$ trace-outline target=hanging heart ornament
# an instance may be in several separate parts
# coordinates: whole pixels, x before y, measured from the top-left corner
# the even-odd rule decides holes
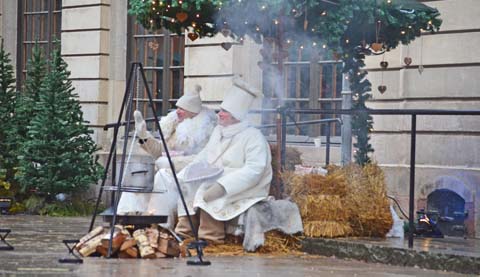
[[[223,42],[222,44],[221,42],[221,47],[227,51],[232,47],[232,43],[227,42]]]
[[[387,89],[388,88],[384,85],[380,85],[379,84],[378,89],[381,94],[385,93],[385,92]]]
[[[221,31],[222,35],[225,37],[226,37],[230,36],[231,32],[231,30],[227,28],[223,28]]]
[[[424,66],[423,65],[419,65],[418,70],[420,74],[422,74],[424,70]]]
[[[182,23],[188,18],[188,14],[184,12],[180,12],[176,14],[176,17],[178,21]]]
[[[191,41],[196,41],[194,40],[198,39],[199,35],[196,33],[188,33],[188,35],[187,35]]]
[[[375,42],[377,43],[373,43],[371,44],[371,48],[374,52],[378,52],[382,50],[383,48],[383,44],[381,43]]]
[[[405,57],[404,60],[405,65],[408,66],[412,64],[412,58],[410,57]]]

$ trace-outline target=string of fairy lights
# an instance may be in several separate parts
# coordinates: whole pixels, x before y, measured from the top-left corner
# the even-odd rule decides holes
[[[321,17],[327,17],[331,11],[335,12],[341,1],[321,1],[326,3],[326,8],[320,10],[312,8],[308,9],[306,3],[309,1],[304,1],[304,6],[291,7],[289,13],[281,14],[284,10],[270,6],[269,1],[260,1],[238,0],[229,1],[221,0],[211,0],[205,1],[195,0],[191,1],[175,0],[142,0],[143,3],[149,6],[149,29],[160,27],[172,28],[171,24],[180,26],[175,30],[183,32],[187,31],[191,40],[195,40],[200,37],[214,35],[216,29],[221,29],[223,34],[228,33],[223,29],[244,29],[246,26],[248,30],[244,31],[229,33],[229,35],[240,33],[237,39],[242,40],[245,34],[258,33],[256,36],[260,37],[270,35],[272,27],[284,25],[283,17],[288,19],[300,17],[305,13],[304,30],[312,40],[308,45],[302,42],[288,36],[284,38],[284,44],[289,45],[295,44],[300,49],[304,49],[310,47],[322,49],[335,48],[322,41],[322,36],[316,26],[306,29],[313,17],[307,18],[307,12],[314,13],[313,15],[319,23],[312,25],[326,24],[328,20],[322,20]],[[223,26],[219,26],[212,17],[212,11],[221,14],[222,10],[227,3],[226,9],[234,10],[235,13],[239,13],[239,17],[244,16],[240,12],[242,7],[247,7],[251,8],[256,6],[257,11],[245,11],[247,18],[244,22],[243,27],[238,26],[239,24],[230,23],[229,19],[223,20]],[[274,9],[273,16],[268,22],[262,19],[254,20],[252,22],[248,19],[248,13],[255,14],[268,12]],[[387,9],[396,2],[393,0],[385,0],[386,7],[385,7],[373,0],[376,9]],[[409,25],[404,27],[400,27],[399,34],[402,36],[408,35],[414,26]],[[343,28],[347,30],[351,28],[351,24],[356,24],[359,22],[353,22],[352,17],[345,21]],[[434,29],[433,23],[430,19],[426,26],[420,27],[421,31]],[[374,52],[378,52],[384,49],[385,45],[380,43],[375,45]],[[342,39],[345,44],[357,43],[347,36]],[[383,20],[377,20],[378,23],[383,24]],[[207,13],[205,17],[201,14],[206,11]],[[251,5],[252,1],[257,5]],[[373,13],[377,13],[373,8]],[[279,12],[276,16],[274,12]]]

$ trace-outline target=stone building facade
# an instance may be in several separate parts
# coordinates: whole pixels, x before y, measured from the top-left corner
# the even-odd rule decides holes
[[[247,40],[241,45],[236,43],[227,51],[221,47],[221,43],[231,41],[220,34],[213,38],[200,39],[193,41],[186,37],[176,37],[172,34],[164,34],[153,39],[136,31],[133,20],[127,13],[128,0],[0,0],[0,33],[20,77],[27,57],[25,45],[30,41],[28,27],[38,23],[41,31],[50,30],[49,34],[57,33],[61,40],[62,54],[69,66],[74,87],[79,95],[85,117],[94,131],[94,139],[106,150],[111,140],[111,133],[103,130],[103,125],[116,121],[124,91],[130,62],[137,60],[145,63],[153,73],[152,77],[157,87],[154,93],[164,94],[160,107],[163,112],[172,107],[175,99],[185,90],[191,90],[197,83],[203,87],[201,95],[206,105],[214,106],[221,102],[224,92],[231,84],[233,75],[239,75],[257,87],[263,86],[262,71],[256,64],[262,59],[259,53],[260,46]],[[439,9],[444,22],[439,33],[426,35],[407,46],[402,46],[382,56],[367,58],[367,67],[373,86],[373,99],[368,103],[371,108],[400,109],[415,108],[464,110],[480,108],[479,86],[480,60],[480,18],[480,6],[476,0],[433,0],[421,2]],[[419,116],[417,126],[416,209],[427,208],[429,202],[448,201],[448,192],[460,197],[468,214],[467,221],[470,235],[480,236],[480,121],[478,117]],[[408,209],[410,118],[406,116],[375,116],[372,143],[375,150],[373,157],[385,170],[389,193],[397,197],[405,210]],[[304,153],[304,159],[310,163],[323,162],[323,150],[307,144],[298,148]],[[170,60],[163,59],[149,65],[158,53],[154,51],[162,51],[176,55]],[[180,71],[180,83],[168,86],[174,71]],[[334,147],[331,155],[333,162],[339,162],[341,152]],[[40,10],[50,9],[50,13],[37,13],[26,11],[28,7]],[[381,84],[387,85],[387,91],[381,95],[375,88]],[[379,63],[382,59],[389,62],[388,70],[381,70]],[[406,68],[403,61],[408,55],[414,62]],[[41,25],[43,15],[48,25]],[[438,200],[435,192],[443,192]],[[144,38],[142,48],[137,44]]]

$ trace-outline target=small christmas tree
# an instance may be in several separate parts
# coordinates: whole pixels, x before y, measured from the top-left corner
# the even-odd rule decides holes
[[[19,95],[18,94],[16,113],[16,124],[18,141],[22,141],[26,140],[27,136],[28,127],[34,111],[34,106],[40,99],[39,94],[39,90],[46,73],[47,68],[46,64],[46,60],[38,43],[36,43],[32,52],[32,56],[27,65],[27,73],[24,87]]]
[[[50,64],[50,71],[46,76],[40,88],[39,100],[34,105],[35,114],[32,118],[28,127],[27,140],[22,143],[20,161],[20,173],[18,177],[24,190],[34,189],[43,194],[47,195],[47,201],[52,199],[51,197],[59,193],[70,193],[84,191],[92,184],[98,180],[101,172],[101,167],[93,157],[96,146],[90,135],[93,132],[86,127],[77,94],[75,94],[71,82],[68,78],[70,73],[67,69],[67,65],[61,57],[58,47],[53,52]]]
[[[15,82],[13,66],[11,65],[10,54],[5,51],[3,38],[2,38],[0,49],[0,121],[2,125],[0,129],[0,187],[10,187],[10,184],[13,178],[15,163],[16,165],[16,159],[14,151],[14,144],[15,140],[14,133],[14,117],[16,97]]]

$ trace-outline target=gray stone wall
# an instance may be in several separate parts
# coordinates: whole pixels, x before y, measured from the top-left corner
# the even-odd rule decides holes
[[[372,108],[384,109],[442,109],[461,110],[480,109],[480,98],[478,93],[480,86],[479,76],[480,72],[480,50],[477,46],[480,42],[480,19],[476,15],[480,14],[480,7],[476,0],[456,1],[452,0],[423,1],[428,5],[439,9],[443,22],[440,33],[426,35],[416,40],[408,46],[401,46],[383,56],[369,57],[367,61],[368,77],[372,82],[373,100],[367,105]],[[449,188],[454,191],[466,190],[472,199],[464,199],[470,204],[470,215],[474,221],[476,237],[480,236],[480,212],[479,208],[480,184],[480,117],[468,116],[417,116],[416,193],[417,203],[422,203],[435,186],[431,186],[442,176],[450,176],[461,180]],[[411,120],[410,116],[375,116],[372,143],[375,150],[373,157],[386,171],[390,193],[398,196],[406,210],[408,207],[409,170],[410,154],[410,136]],[[387,71],[380,70],[379,62],[383,59],[389,62],[389,67]],[[386,85],[388,89],[382,96],[376,88],[381,84]],[[413,59],[412,66],[406,67],[403,60],[407,55]],[[419,65],[424,66],[424,71],[420,74]]]
[[[202,89],[201,96],[206,105],[212,107],[218,107],[223,98],[224,93],[232,84],[232,79],[234,75],[242,76],[241,78],[260,89],[262,82],[261,69],[257,66],[257,62],[261,60],[259,52],[261,46],[247,38],[242,44],[235,42],[230,38],[226,37],[221,34],[218,34],[212,38],[204,38],[193,41],[186,37],[185,46],[185,90],[192,90],[196,84],[202,85]],[[228,51],[221,47],[221,43],[233,43],[232,47]],[[254,105],[257,107],[261,107],[261,101],[257,101]]]
[[[17,21],[17,1],[0,0],[0,35],[4,40],[4,45],[7,52],[10,53],[10,59],[12,60],[12,64],[15,68],[16,64],[17,44],[17,29],[16,25]]]

